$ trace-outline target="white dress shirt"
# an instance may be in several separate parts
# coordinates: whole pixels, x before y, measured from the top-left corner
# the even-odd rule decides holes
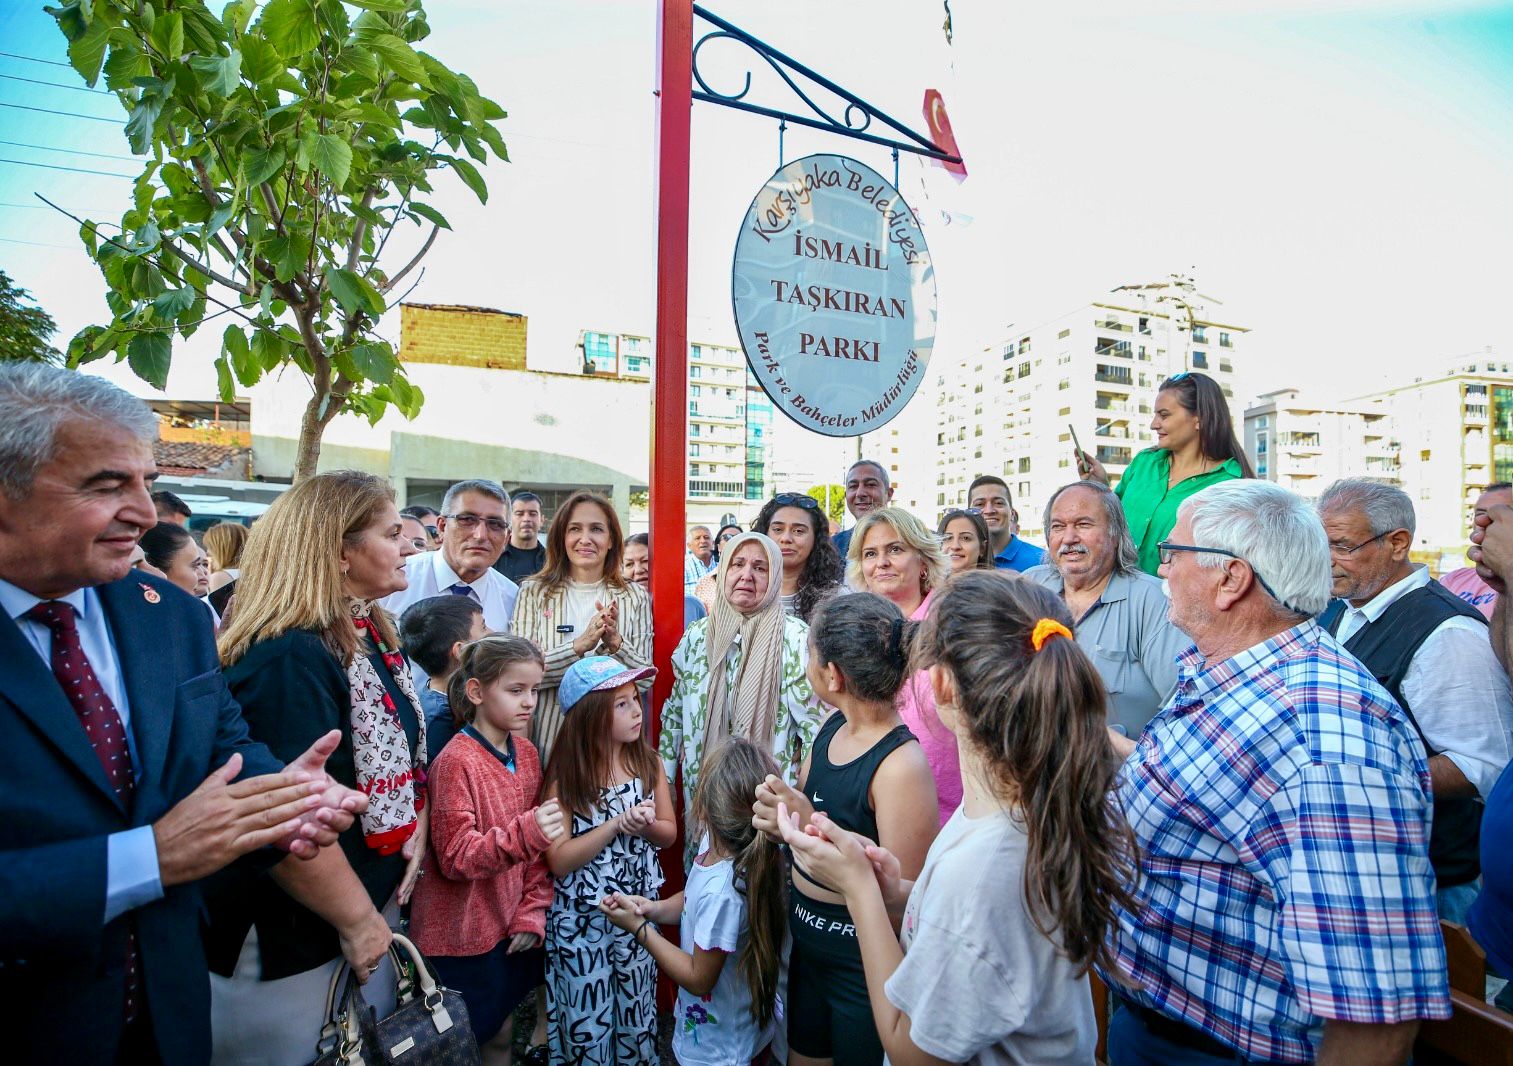
[[[1400,687],[1415,719],[1430,744],[1449,758],[1485,800],[1513,752],[1513,690],[1491,647],[1488,627],[1477,619],[1455,616],[1441,623],[1422,644],[1410,664]],[[1428,569],[1420,565],[1407,577],[1384,590],[1359,609],[1346,602],[1336,638],[1343,644],[1368,622],[1374,623],[1401,597],[1431,582]]]
[[[452,587],[463,582],[446,561],[443,551],[438,550],[409,556],[404,562],[409,584],[406,589],[389,595],[380,601],[382,607],[398,617],[408,606],[423,599],[448,594]],[[515,582],[492,568],[487,568],[477,580],[466,584],[472,589],[473,597],[482,608],[486,626],[493,632],[504,633],[508,631],[519,589]]]
[[[107,835],[107,889],[103,921],[107,923],[126,911],[162,897],[155,837],[151,825]],[[130,709],[116,645],[97,593],[93,588],[77,590],[61,599],[74,608],[81,645],[94,674],[119,714],[132,764],[134,778],[139,778],[141,766],[130,724]],[[52,629],[45,624],[21,617],[43,600],[6,581],[0,579],[0,605],[16,624],[51,674]]]

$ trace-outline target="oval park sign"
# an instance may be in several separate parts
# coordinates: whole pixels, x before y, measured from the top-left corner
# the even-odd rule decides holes
[[[936,289],[932,263],[917,217],[892,184],[864,164],[841,155],[811,155],[788,163],[767,180],[751,204],[736,243],[733,274],[733,306],[738,332],[752,373],[780,411],[806,428],[832,436],[849,437],[878,429],[899,414],[923,380],[936,331]]]

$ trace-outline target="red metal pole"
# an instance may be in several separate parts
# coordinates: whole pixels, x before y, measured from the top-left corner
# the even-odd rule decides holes
[[[657,668],[650,719],[653,738],[660,735],[661,709],[672,688],[671,656],[683,632],[683,570],[686,508],[687,338],[693,0],[661,0],[658,24],[657,183],[657,310],[653,374],[650,496],[651,582],[654,617],[654,663]],[[676,840],[661,856],[668,893],[684,885],[682,818]],[[658,1007],[665,1011],[672,1008],[676,989],[663,974],[658,981]],[[680,780],[670,781],[676,806],[681,800]]]
[[[658,670],[651,713],[653,734],[659,733],[661,708],[671,689],[670,658],[683,631],[683,564],[685,545],[688,269],[693,0],[662,0],[658,25],[657,182],[657,311],[653,378],[650,495],[651,583],[654,612],[654,660]]]

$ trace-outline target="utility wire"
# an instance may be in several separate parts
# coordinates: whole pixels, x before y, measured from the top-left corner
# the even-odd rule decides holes
[[[64,148],[4,140],[0,140],[0,145],[48,151],[60,153],[87,156],[98,158],[137,162],[142,161],[144,157],[130,156],[124,156],[116,154],[100,153],[71,148]]]
[[[42,64],[63,67],[70,67],[72,64],[56,61],[43,59],[25,55],[0,51],[0,57],[22,60]]]
[[[23,105],[0,101],[0,107],[10,108],[90,120],[118,125],[124,125],[124,121],[109,118],[73,112]]]
[[[58,244],[23,240],[5,237],[0,237],[0,242],[39,247],[54,248],[64,250],[75,250],[72,247]]]
[[[88,86],[60,83],[6,74],[0,74],[0,79],[4,79],[38,85],[86,92],[103,95],[113,95],[107,90],[95,89]]]
[[[122,173],[33,162],[0,158],[0,164],[7,164],[33,167],[53,170],[114,177],[133,180],[134,176]]]
[[[44,205],[27,204],[11,202],[0,202],[0,208],[31,209],[46,209]]]

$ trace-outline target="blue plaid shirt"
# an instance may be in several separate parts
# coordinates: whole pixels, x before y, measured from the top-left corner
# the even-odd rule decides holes
[[[1366,670],[1311,620],[1210,667],[1194,647],[1178,658],[1178,686],[1165,708],[1151,721],[1125,766],[1122,798],[1139,846],[1141,871],[1132,910],[1117,912],[1116,961],[1142,1004],[1189,1023],[1250,1058],[1278,1062],[1313,1062],[1326,1019],[1382,1024],[1450,1016],[1448,984],[1428,850],[1431,799],[1426,754],[1401,710]]]

